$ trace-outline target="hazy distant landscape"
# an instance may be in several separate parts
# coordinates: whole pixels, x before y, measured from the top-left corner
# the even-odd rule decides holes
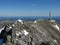
[[[11,17],[0,17],[0,21],[7,20],[11,20],[16,21],[14,20],[20,19],[28,21],[32,21],[40,19],[48,19],[50,17],[48,16],[15,16],[17,17],[13,16]],[[57,21],[60,22],[60,16],[51,16],[52,19]]]

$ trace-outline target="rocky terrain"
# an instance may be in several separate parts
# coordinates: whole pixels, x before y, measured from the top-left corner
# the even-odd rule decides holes
[[[2,45],[60,45],[60,24],[53,20],[43,20],[29,21],[18,20],[16,21],[1,21],[0,24],[0,28],[4,27],[4,25],[7,25],[6,30],[6,32],[8,32],[6,35],[7,41],[6,39],[6,43],[5,41]],[[12,31],[12,32],[11,33],[11,31]]]

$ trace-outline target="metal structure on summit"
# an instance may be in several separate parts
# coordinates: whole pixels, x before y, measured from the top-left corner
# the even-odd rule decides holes
[[[51,20],[51,11],[49,11],[49,20]]]

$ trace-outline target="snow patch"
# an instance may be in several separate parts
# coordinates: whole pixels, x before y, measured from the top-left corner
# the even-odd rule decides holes
[[[51,22],[55,22],[55,20],[50,20]]]
[[[21,32],[17,31],[16,34],[18,36],[22,34]]]
[[[26,37],[29,33],[24,29],[22,32]]]
[[[11,29],[13,27],[10,26],[9,28]]]
[[[21,23],[22,25],[23,23],[23,21],[19,19],[17,21]]]
[[[12,26],[14,27],[16,25],[13,24]]]
[[[0,34],[2,31],[3,29],[4,31],[4,27],[0,29]]]
[[[59,26],[56,24],[57,25],[52,25],[58,30],[59,30]]]
[[[35,19],[34,23],[38,22],[36,21]]]
[[[54,39],[54,42],[57,43],[57,40]]]
[[[18,36],[24,34],[26,36],[29,34],[25,29],[24,30],[20,32],[18,31],[16,31],[16,35]]]
[[[20,36],[18,35],[20,34],[16,33],[17,36]]]

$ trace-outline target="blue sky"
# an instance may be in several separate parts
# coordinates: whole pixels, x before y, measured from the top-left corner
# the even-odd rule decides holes
[[[49,12],[50,11],[52,12],[50,13],[54,16],[59,16],[60,14],[60,0],[0,0],[0,16],[48,16]]]

